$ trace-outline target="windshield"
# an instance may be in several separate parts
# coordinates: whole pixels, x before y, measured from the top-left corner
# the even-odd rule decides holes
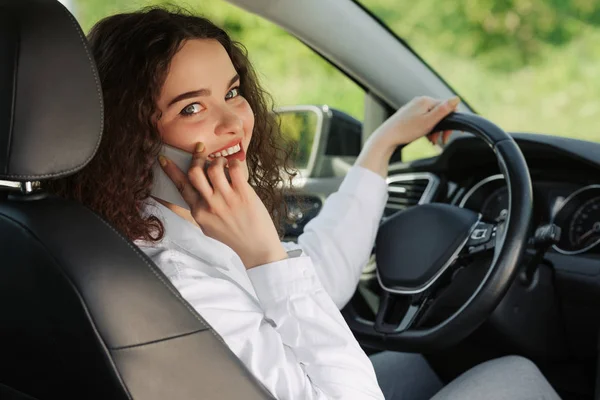
[[[600,134],[597,127],[600,120],[600,8],[599,2],[576,0],[551,1],[543,0],[458,0],[454,1],[422,0],[401,6],[397,0],[359,0],[362,4],[385,23],[449,83],[451,87],[481,115],[493,121],[507,131],[544,133],[600,142]]]

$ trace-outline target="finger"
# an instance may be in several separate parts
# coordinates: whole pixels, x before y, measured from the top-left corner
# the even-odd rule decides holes
[[[446,144],[448,142],[451,135],[453,131],[451,130],[447,130],[443,132],[442,143],[442,144]]]
[[[189,181],[186,175],[172,162],[166,157],[161,155],[159,158],[159,162],[164,172],[175,185],[185,201],[191,208],[194,207],[200,198],[198,193]]]
[[[205,173],[206,156],[203,154],[205,149],[204,144],[200,141],[196,147],[192,158],[192,162],[189,170],[188,171],[188,177],[191,183],[198,192],[206,199],[213,195],[213,189],[211,186]]]
[[[417,105],[419,109],[423,110],[425,112],[429,111],[435,107],[436,105],[440,103],[440,100],[427,96],[421,96],[414,98],[412,102],[413,103]]]
[[[428,137],[429,141],[434,145],[438,143],[439,137],[439,132],[435,132],[428,135]]]
[[[203,167],[207,157],[204,154],[205,146],[203,142],[198,142],[195,148],[192,159],[192,165],[197,166]]]
[[[224,169],[227,162],[226,157],[217,157],[213,163],[208,167],[207,171],[211,184],[213,185],[214,191],[221,193],[222,196],[228,196],[232,194],[233,190],[231,186],[227,180]]]
[[[441,102],[437,105],[431,110],[431,115],[439,121],[440,120],[452,112],[453,112],[460,102],[460,98],[457,96],[450,99]]]
[[[442,103],[442,101],[437,99],[431,99],[431,100],[427,105],[427,109],[426,107],[425,113],[429,112]]]
[[[238,190],[242,188],[247,184],[243,167],[242,162],[234,159],[229,162],[229,173],[234,190]]]

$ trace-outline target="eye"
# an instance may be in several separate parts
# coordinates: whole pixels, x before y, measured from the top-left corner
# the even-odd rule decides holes
[[[192,103],[185,107],[180,113],[183,116],[189,116],[194,115],[202,111],[202,106],[198,103]]]
[[[240,88],[238,87],[236,87],[229,90],[226,95],[225,98],[227,100],[237,97],[240,95]]]

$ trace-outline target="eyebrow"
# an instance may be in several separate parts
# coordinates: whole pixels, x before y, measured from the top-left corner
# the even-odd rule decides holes
[[[167,108],[174,104],[183,100],[196,97],[211,96],[211,89],[198,89],[200,90],[191,91],[178,95],[169,102]],[[237,74],[228,82],[228,87],[231,87],[236,81],[240,80],[239,74]]]

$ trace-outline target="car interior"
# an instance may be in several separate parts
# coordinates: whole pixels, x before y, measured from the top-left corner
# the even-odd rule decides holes
[[[24,399],[84,398],[89,399],[267,399],[273,397],[227,347],[220,336],[183,298],[147,256],[99,216],[78,203],[54,197],[44,191],[44,182],[73,174],[86,166],[97,150],[103,130],[103,104],[101,84],[82,29],[72,13],[57,0],[0,0],[0,321],[0,398]],[[563,399],[599,399],[600,297],[600,144],[539,133],[506,132],[464,103],[434,129],[454,131],[438,156],[403,163],[401,148],[394,157],[387,180],[389,197],[372,254],[353,297],[341,313],[367,354],[385,350],[423,353],[441,379],[447,383],[475,365],[500,356],[515,354],[531,359]],[[338,187],[370,133],[413,96],[452,97],[455,91],[397,36],[357,1],[227,0],[232,4],[274,23],[300,40],[366,91],[364,120],[360,121],[335,108],[316,104],[275,110],[282,116],[288,112],[315,113],[318,128],[293,188],[287,188],[290,222],[285,225],[285,240],[295,240],[327,199]],[[344,23],[334,23],[343,15]]]

